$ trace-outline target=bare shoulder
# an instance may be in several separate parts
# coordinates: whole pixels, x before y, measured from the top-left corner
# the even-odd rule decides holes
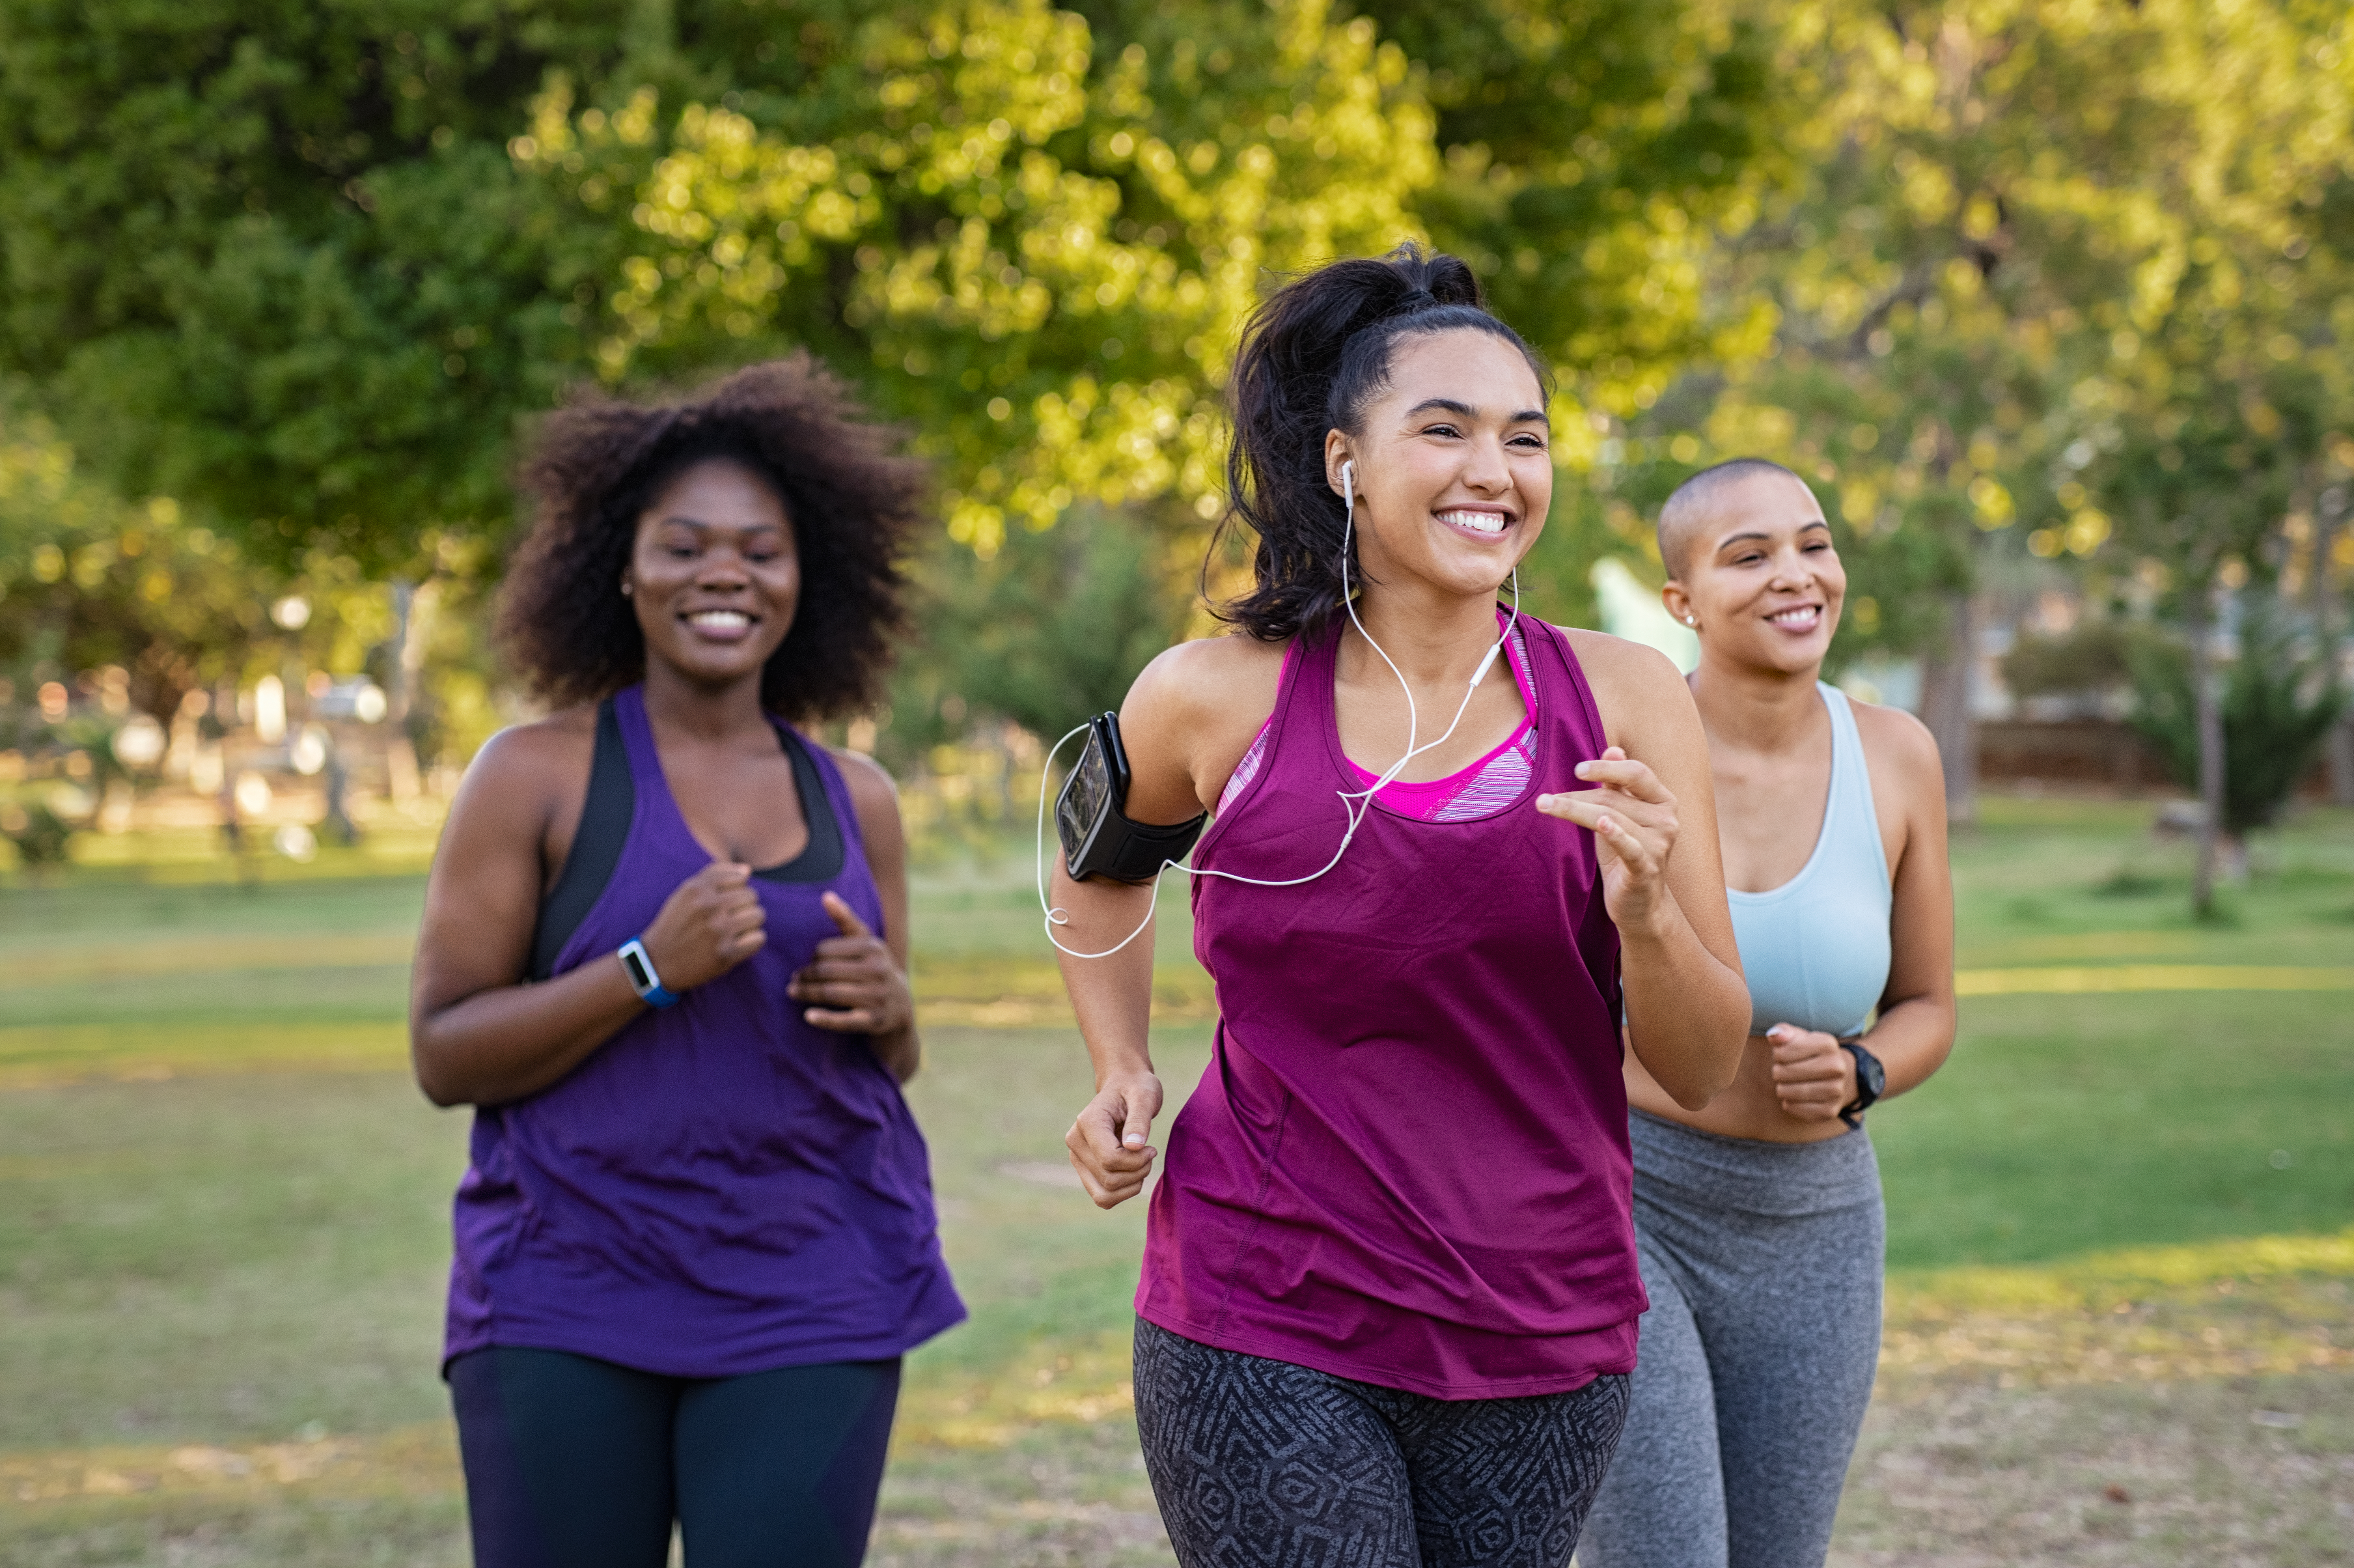
[[[1264,641],[1236,631],[1176,644],[1155,658],[1138,676],[1122,705],[1119,723],[1133,772],[1132,810],[1142,821],[1175,821],[1213,806],[1250,743],[1275,709],[1287,643]]]
[[[1137,747],[1189,754],[1200,746],[1218,755],[1233,748],[1236,757],[1274,710],[1288,642],[1265,642],[1237,632],[1177,643],[1156,657],[1137,677],[1121,709],[1121,726],[1133,755]]]
[[[1575,628],[1560,628],[1582,669],[1607,732],[1615,742],[1637,749],[1630,742],[1648,734],[1657,734],[1662,723],[1698,731],[1699,720],[1683,676],[1670,658],[1648,645],[1602,632]]]
[[[585,706],[564,710],[540,720],[503,729],[484,743],[468,767],[451,809],[442,841],[445,852],[456,845],[459,853],[437,854],[435,878],[476,875],[515,856],[517,866],[542,858],[557,864],[568,851],[570,830],[588,787],[596,736],[596,709]]]
[[[887,771],[869,755],[828,746],[823,748],[840,771],[854,805],[864,821],[875,811],[896,812],[897,800],[896,783]]]
[[[1919,718],[1903,709],[1862,702],[1850,697],[1848,703],[1869,763],[1884,768],[1908,784],[1933,784],[1942,798],[1943,772],[1940,753],[1933,733]]]
[[[594,751],[597,715],[595,707],[585,705],[564,709],[545,718],[499,730],[480,748],[466,770],[460,798],[486,794],[506,799],[585,782]]]
[[[1681,685],[1683,678],[1671,660],[1649,645],[1610,634],[1579,628],[1556,628],[1568,641],[1590,683],[1597,679],[1622,681],[1657,691],[1669,684]]]
[[[1158,655],[1140,673],[1130,689],[1129,703],[1153,715],[1182,720],[1226,713],[1263,686],[1270,710],[1288,642],[1267,642],[1237,631],[1177,643]]]

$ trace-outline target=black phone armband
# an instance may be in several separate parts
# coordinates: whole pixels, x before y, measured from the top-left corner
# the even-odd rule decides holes
[[[1174,825],[1139,824],[1123,812],[1130,777],[1115,713],[1105,713],[1088,721],[1088,736],[1077,763],[1056,799],[1055,820],[1068,873],[1076,881],[1098,877],[1135,885],[1151,882],[1166,863],[1182,863],[1204,828],[1207,813]]]

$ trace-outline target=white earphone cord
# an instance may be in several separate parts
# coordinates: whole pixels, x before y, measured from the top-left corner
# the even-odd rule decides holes
[[[1264,880],[1213,869],[1197,869],[1175,860],[1164,860],[1154,876],[1145,919],[1121,941],[1097,953],[1080,952],[1059,942],[1054,927],[1070,923],[1067,912],[1048,901],[1044,860],[1044,829],[1047,787],[1055,757],[1070,739],[1087,729],[1083,723],[1055,742],[1043,762],[1035,855],[1036,883],[1048,939],[1061,952],[1080,959],[1106,959],[1119,952],[1151,927],[1157,905],[1161,872],[1173,867],[1193,876],[1219,877],[1264,887],[1298,886],[1320,878],[1340,864],[1376,794],[1392,782],[1415,757],[1445,744],[1457,730],[1474,694],[1505,648],[1517,625],[1519,600],[1516,563],[1511,575],[1513,603],[1505,628],[1475,671],[1447,731],[1427,745],[1416,746],[1418,716],[1411,685],[1395,664],[1364,628],[1349,590],[1349,566],[1353,532],[1353,463],[1344,462],[1341,469],[1344,497],[1344,535],[1341,558],[1344,607],[1352,624],[1401,683],[1409,708],[1409,732],[1406,751],[1366,789],[1357,791],[1339,790],[1348,822],[1339,847],[1323,867],[1304,876],[1281,880]]]

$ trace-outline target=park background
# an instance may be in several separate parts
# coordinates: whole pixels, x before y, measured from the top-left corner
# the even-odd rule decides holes
[[[1777,457],[1817,482],[1852,578],[1837,678],[1923,714],[1946,750],[1961,920],[1962,1039],[1941,1077],[1872,1118],[1892,1205],[1888,1348],[1835,1562],[2333,1564],[2354,1559],[2354,734],[2344,715],[2354,563],[2354,25],[2318,0],[1428,0],[771,5],[761,0],[0,0],[0,1560],[21,1564],[461,1563],[462,1510],[434,1349],[462,1118],[426,1107],[405,1075],[405,964],[440,810],[476,746],[530,710],[484,633],[516,513],[504,480],[535,414],[588,387],[641,394],[806,346],[937,462],[939,521],[911,560],[917,627],[885,705],[828,727],[899,777],[917,849],[916,980],[931,1054],[910,1095],[933,1142],[946,1238],[975,1319],[913,1359],[875,1562],[1166,1563],[1127,1411],[1125,1332],[1142,1215],[1094,1212],[1062,1165],[1059,1133],[1087,1085],[1027,883],[1042,740],[1102,706],[1244,567],[1210,539],[1222,505],[1220,378],[1247,309],[1285,271],[1418,238],[1461,255],[1558,370],[1555,514],[1523,579],[1534,612],[1681,647],[1656,610],[1649,517],[1683,473],[1739,452]],[[1177,908],[1160,938],[1159,1049],[1173,1088],[1200,1071],[1210,1006]]]

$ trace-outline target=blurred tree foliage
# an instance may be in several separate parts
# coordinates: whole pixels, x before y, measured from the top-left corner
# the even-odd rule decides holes
[[[2240,629],[2238,655],[2222,676],[2217,707],[2223,737],[2224,780],[2219,826],[2233,839],[2274,823],[2344,705],[2344,692],[2335,679],[2334,662],[2265,598],[2253,599]],[[2130,649],[2137,703],[2132,722],[2157,747],[2179,785],[2199,790],[2204,752],[2190,649],[2181,639],[2142,639]]]
[[[311,669],[367,676],[408,699],[402,717],[419,757],[429,763],[451,750],[463,757],[493,729],[486,653],[469,622],[481,620],[480,585],[488,552],[456,560],[426,591],[410,628],[421,641],[402,659],[390,589],[366,577],[351,559],[317,548],[289,561],[256,554],[244,541],[191,520],[168,495],[130,504],[87,471],[48,419],[27,409],[16,388],[0,382],[0,673],[16,703],[27,703],[39,683],[120,666],[130,705],[168,726],[190,693],[239,686],[266,673],[301,682]],[[97,743],[45,723],[26,707],[12,732],[0,702],[0,746]],[[271,621],[271,605],[289,596],[302,600],[307,619],[293,631]]]
[[[168,497],[132,507],[77,469],[73,452],[44,420],[0,400],[0,672],[25,699],[36,683],[116,663],[126,669],[133,705],[168,724],[187,692],[237,673],[258,639],[275,634],[266,617],[273,583],[244,567],[235,544],[186,522]]]
[[[76,448],[126,494],[170,493],[284,555],[325,546],[375,567],[408,565],[433,528],[498,529],[514,424],[572,379],[672,380],[801,343],[833,360],[943,460],[950,530],[981,549],[1081,500],[1105,505],[1172,494],[1207,513],[1216,504],[1217,376],[1266,275],[1433,231],[1474,255],[1507,307],[1575,369],[1624,387],[1707,344],[1699,286],[1710,217],[1732,209],[1772,135],[1763,32],[1733,5],[1369,5],[1344,16],[1320,0],[1097,4],[1059,11],[1034,0],[892,5],[694,0],[652,8],[619,0],[150,4],[23,2],[0,12],[0,364],[37,376]]]
[[[1564,373],[1555,519],[1525,576],[1540,612],[1581,615],[1596,552],[1646,566],[1656,503],[1700,462],[1750,450],[1783,459],[1819,484],[1852,576],[1839,651],[1922,654],[1967,812],[1967,677],[1986,568],[2038,556],[2190,624],[2233,584],[2344,584],[2315,497],[2354,476],[2354,27],[2324,0],[1107,0],[766,5],[765,0],[9,0],[0,19],[0,369],[25,376],[88,475],[123,497],[167,496],[251,567],[332,579],[489,570],[510,519],[504,477],[520,424],[575,382],[641,388],[806,344],[940,461],[948,553],[927,559],[929,645],[894,701],[911,738],[957,700],[1056,728],[1180,614],[1185,558],[1219,507],[1220,381],[1239,323],[1274,274],[1416,236],[1461,252]]]
[[[178,5],[16,0],[0,14],[0,366],[33,377],[80,458],[123,495],[171,494],[267,558],[328,546],[372,565],[404,562],[434,523],[477,524],[504,517],[504,445],[518,408],[543,405],[578,357],[563,312],[574,285],[553,206],[504,150],[547,70],[618,59],[626,6],[508,0],[189,0]]]
[[[1881,5],[1823,4],[1792,8],[1774,79],[1820,109],[1797,125],[1797,179],[1767,196],[1756,223],[1718,251],[1720,287],[1769,300],[1778,332],[1766,355],[1703,364],[1626,430],[1620,467],[1599,476],[1632,503],[1618,532],[1631,540],[1674,480],[1708,460],[1751,451],[1779,458],[1817,482],[1849,567],[1850,599],[1839,654],[1873,648],[1926,656],[1925,709],[1946,753],[1949,802],[1967,817],[1975,777],[1967,688],[1977,641],[1975,588],[1989,562],[2027,555],[2069,561],[2096,580],[2189,575],[2204,584],[2282,527],[2300,475],[2354,410],[2343,392],[2344,275],[2314,266],[2316,220],[2332,214],[2354,157],[2344,13],[2294,4],[2087,5],[2075,0],[1903,0]],[[2216,468],[2178,476],[2174,433],[2265,408],[2272,437],[2246,429],[2215,442]],[[2156,513],[2126,492],[2173,486],[2158,511],[2182,524],[2172,535],[2128,519]],[[2219,315],[2253,307],[2264,319],[2227,327]],[[2257,387],[2301,377],[2302,397]]]
[[[1367,0],[1357,6],[1421,69],[1444,173],[1411,202],[1436,243],[1469,260],[1482,274],[1496,308],[1559,364],[1576,405],[1631,412],[1693,361],[1746,358],[1761,347],[1773,323],[1756,295],[1708,290],[1715,246],[1754,221],[1762,192],[1797,174],[1791,152],[1814,105],[1775,79],[1780,8],[1710,0],[1668,5],[1620,0],[1533,5],[1511,0]],[[1594,432],[1570,424],[1561,434],[1590,458]]]
[[[2150,633],[2122,617],[2086,617],[2065,632],[2055,635],[2031,633],[2020,637],[2002,660],[2002,673],[2007,689],[2020,697],[2103,694],[2125,686],[2132,680],[2137,650]]]
[[[1168,532],[1138,510],[1076,506],[1049,530],[1015,529],[992,556],[981,561],[945,536],[934,542],[918,572],[917,656],[906,662],[896,676],[880,754],[895,765],[956,736],[970,715],[988,714],[1010,719],[1047,742],[1089,715],[1118,708],[1142,666],[1185,633],[1185,599],[1194,574],[1169,560]]]

